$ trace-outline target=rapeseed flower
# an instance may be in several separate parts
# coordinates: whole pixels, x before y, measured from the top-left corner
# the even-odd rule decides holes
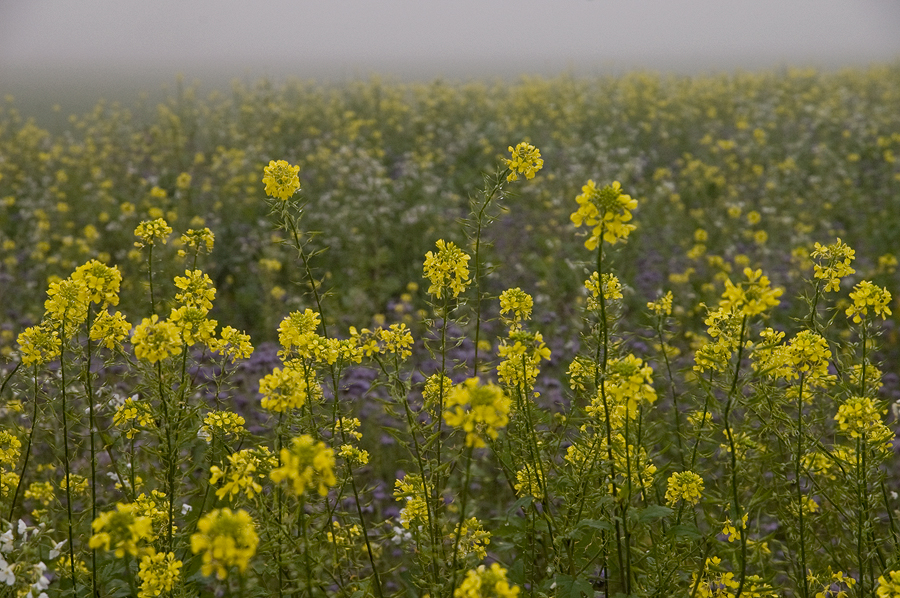
[[[507,177],[507,181],[511,182],[518,180],[518,174],[524,174],[526,179],[530,180],[534,178],[537,171],[541,170],[543,163],[539,150],[532,144],[521,142],[514,148],[509,145],[508,150],[511,154],[511,158],[503,160],[510,171]]]
[[[299,171],[299,166],[293,166],[284,160],[280,160],[276,161],[272,160],[264,169],[264,176],[262,181],[265,185],[265,192],[267,196],[279,199],[286,201],[292,197],[296,191],[300,190],[300,184],[298,175]]]
[[[584,286],[589,293],[587,300],[587,309],[593,311],[599,311],[601,308],[600,295],[602,291],[604,301],[610,301],[623,298],[621,284],[618,278],[614,274],[608,273],[603,273],[602,278],[602,286],[600,283],[600,276],[597,272],[593,272],[588,280],[585,281]]]
[[[873,284],[868,281],[862,281],[856,285],[850,294],[850,298],[854,303],[846,309],[847,318],[852,317],[853,321],[858,324],[862,322],[862,316],[867,316],[870,307],[875,315],[881,315],[882,319],[886,319],[892,312],[889,306],[891,299],[891,293],[885,289]]]
[[[98,304],[103,308],[117,305],[119,301],[118,295],[122,277],[117,267],[110,267],[96,260],[92,260],[79,267],[72,274],[71,279],[83,281],[88,291],[89,301]]]
[[[896,570],[894,571],[890,571],[878,578],[878,586],[876,590],[876,594],[877,598],[900,598],[900,570]]]
[[[136,228],[134,233],[140,240],[134,243],[135,247],[141,248],[147,246],[154,246],[158,240],[162,244],[166,244],[168,237],[172,232],[172,229],[165,220],[160,218],[150,221],[142,221]]]
[[[134,437],[140,428],[148,428],[154,425],[155,419],[149,404],[144,401],[137,401],[132,398],[127,398],[124,402],[116,411],[113,416],[113,424],[125,433],[126,437],[130,439]]]
[[[12,467],[17,463],[21,447],[21,441],[13,434],[6,430],[0,430],[0,465],[6,465]]]
[[[520,592],[520,587],[513,585],[511,586],[507,577],[507,571],[497,563],[493,563],[489,569],[482,564],[476,569],[468,571],[464,579],[454,593],[454,598],[516,598]]]
[[[142,517],[150,518],[152,534],[151,541],[154,541],[165,534],[169,527],[168,504],[167,495],[161,491],[153,489],[149,494],[142,493],[135,498],[134,503],[134,515]],[[174,526],[173,531],[177,530],[177,526]]]
[[[500,304],[500,314],[507,323],[511,331],[521,330],[523,322],[530,320],[533,307],[533,300],[531,296],[518,288],[513,289],[508,289],[502,293],[499,298]],[[505,316],[508,312],[511,316]]]
[[[276,367],[271,374],[265,376],[260,381],[261,407],[279,414],[292,409],[298,409],[305,404],[309,396],[309,390],[305,375],[298,368],[287,367],[281,369]]]
[[[179,355],[182,351],[182,341],[179,328],[173,323],[167,320],[159,321],[158,316],[154,314],[151,318],[144,318],[141,323],[135,327],[132,336],[132,342],[134,346],[135,356],[139,359],[155,363],[171,356]]]
[[[155,598],[166,592],[171,592],[179,581],[181,573],[182,562],[176,559],[173,552],[167,553],[156,553],[144,556],[141,560],[138,575],[142,583],[137,598]]]
[[[175,276],[174,281],[175,285],[180,291],[176,293],[175,300],[184,306],[195,307],[208,311],[212,308],[212,303],[217,293],[209,276],[200,270],[186,270],[184,277]]]
[[[656,301],[647,303],[647,308],[657,316],[670,316],[672,312],[673,296],[672,291],[667,291],[665,295],[661,297]]]
[[[190,229],[181,236],[180,241],[183,246],[190,248],[199,253],[202,249],[210,254],[214,246],[215,237],[212,231],[208,228],[203,228],[198,230],[194,229]],[[188,254],[185,249],[180,249],[178,253],[180,257],[184,257]]]
[[[69,278],[61,281],[51,283],[47,292],[48,298],[45,302],[45,309],[49,318],[56,323],[65,322],[64,334],[71,335],[76,327],[84,323],[87,317],[87,310],[91,295],[85,280]]]
[[[209,443],[212,439],[214,435],[225,436],[233,436],[238,437],[243,435],[246,431],[244,427],[245,419],[241,416],[235,413],[228,411],[211,411],[205,416],[198,435],[202,437]]]
[[[194,554],[202,554],[202,575],[209,576],[215,571],[217,578],[221,580],[226,578],[230,567],[236,566],[241,574],[245,571],[251,558],[255,555],[259,540],[251,517],[244,509],[233,512],[227,508],[213,510],[202,517],[198,523],[198,532],[191,535],[191,548]]]
[[[516,482],[514,486],[517,495],[520,497],[530,496],[539,499],[543,497],[543,491],[542,489],[544,482],[541,472],[538,468],[532,466],[521,469],[516,472]]]
[[[208,312],[204,309],[194,306],[184,305],[176,309],[172,309],[168,320],[178,329],[183,343],[189,347],[199,343],[210,345],[214,343],[214,335],[217,321],[206,318]]]
[[[736,285],[727,278],[725,282],[725,290],[720,301],[720,307],[725,310],[731,310],[743,316],[753,316],[764,312],[770,308],[775,307],[780,304],[778,298],[784,293],[782,288],[771,288],[769,280],[759,269],[755,271],[748,267],[743,270],[747,280]]]
[[[211,351],[216,352],[231,360],[232,363],[238,359],[247,359],[252,355],[254,348],[250,341],[250,336],[229,326],[225,326],[221,331],[218,339],[210,339],[208,345]]]
[[[405,359],[412,355],[410,348],[413,346],[413,338],[406,324],[401,323],[399,324],[393,324],[387,329],[379,329],[378,334],[379,340],[384,344],[382,352],[390,353],[394,353],[401,359]]]
[[[466,434],[466,446],[478,448],[486,446],[480,435],[484,434],[493,439],[498,438],[498,431],[507,425],[511,402],[500,387],[490,383],[482,385],[478,378],[471,378],[451,389],[446,398],[443,416],[448,425],[464,430]]]
[[[261,465],[260,457],[255,449],[246,449],[231,454],[227,457],[228,463],[224,470],[215,465],[210,468],[210,484],[214,485],[222,481],[221,486],[216,492],[216,496],[221,500],[227,496],[229,500],[239,493],[244,493],[248,499],[252,498],[263,490],[257,479],[264,479],[264,475],[257,472]]]
[[[153,537],[151,519],[137,514],[136,504],[129,504],[117,503],[115,510],[102,513],[92,522],[92,528],[94,532],[89,542],[89,547],[115,552],[116,557],[121,558],[127,553],[133,556],[139,556],[146,550],[138,545],[145,541],[151,541]]]
[[[846,433],[852,438],[864,438],[876,445],[888,445],[893,438],[894,434],[892,430],[883,424],[880,412],[871,398],[855,396],[848,399],[839,407],[834,419],[838,424],[841,431]]]
[[[669,478],[667,491],[665,496],[667,502],[670,506],[674,506],[680,499],[692,505],[696,505],[700,500],[704,487],[703,479],[697,474],[691,471],[673,473]]]
[[[632,218],[631,211],[637,207],[638,202],[622,192],[620,183],[617,181],[598,190],[593,180],[589,180],[582,188],[582,194],[576,197],[579,207],[576,212],[571,214],[571,219],[576,227],[586,226],[593,227],[585,243],[585,247],[590,250],[595,249],[601,240],[614,244],[626,240],[629,235],[636,227],[628,223]]]
[[[59,356],[61,347],[58,331],[51,328],[48,322],[42,322],[41,324],[27,328],[18,335],[17,341],[23,365],[42,365]]]
[[[814,265],[814,278],[826,280],[825,292],[839,291],[840,280],[856,272],[850,265],[855,258],[855,251],[838,238],[835,244],[824,246],[816,242],[810,257],[820,262]]]
[[[270,476],[273,482],[278,483],[287,482],[288,489],[296,496],[301,496],[309,489],[316,488],[321,496],[325,496],[328,492],[328,487],[335,485],[337,480],[334,474],[335,459],[333,450],[328,448],[323,441],[316,442],[310,435],[301,435],[293,439],[290,449],[282,448],[279,455],[283,466],[271,471]]]
[[[417,528],[428,521],[427,494],[421,476],[417,474],[406,474],[402,480],[395,480],[395,489],[393,495],[397,501],[401,502],[406,505],[400,511],[401,525],[406,529]]]
[[[549,360],[551,356],[551,351],[544,341],[541,332],[532,333],[521,330],[510,332],[509,339],[501,342],[497,350],[498,355],[502,360],[497,367],[498,377],[501,383],[510,388],[518,388],[522,384],[529,388],[533,386],[539,373],[539,365],[542,360]]]
[[[427,292],[440,300],[445,294],[455,298],[470,285],[469,272],[467,265],[470,257],[453,243],[442,240],[436,241],[437,253],[427,252],[424,264],[424,277],[428,279],[431,284]]]
[[[476,517],[472,517],[456,525],[458,526],[446,537],[450,542],[454,542],[458,534],[459,538],[458,553],[460,558],[465,558],[471,554],[478,560],[483,560],[486,556],[486,546],[490,543],[491,533],[484,530],[481,522]]]
[[[448,393],[453,386],[453,382],[449,377],[436,373],[426,379],[423,391],[423,402],[426,407],[431,407],[441,404],[443,399]]]
[[[109,350],[120,349],[124,340],[128,337],[133,327],[127,321],[122,313],[117,311],[113,315],[105,310],[101,310],[98,314],[91,327],[89,335],[91,340],[98,341]]]

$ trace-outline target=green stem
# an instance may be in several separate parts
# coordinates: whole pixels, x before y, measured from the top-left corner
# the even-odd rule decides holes
[[[743,351],[743,336],[746,330],[747,316],[743,315],[738,341],[738,349],[735,370],[728,396],[724,413],[724,425],[730,448],[731,466],[731,484],[733,504],[735,515],[735,525],[740,527],[741,553],[741,562],[739,582],[735,598],[740,598],[744,586],[746,571],[747,533],[743,523],[743,516],[740,506],[737,484],[737,464],[736,449],[733,432],[731,428],[730,416],[738,381]]]
[[[20,490],[24,485],[25,476],[33,442],[38,413],[38,372],[37,365],[35,362],[33,370],[33,412],[32,416],[31,429],[28,436],[21,474],[13,496],[7,520],[10,522],[14,521],[13,517]],[[6,383],[19,367],[22,363],[19,362],[4,382],[3,387],[0,387],[0,395],[5,387]]]
[[[807,574],[804,519],[803,506],[803,497],[801,485],[801,465],[803,430],[802,408],[803,404],[803,389],[805,378],[805,372],[801,372],[800,376],[798,396],[797,423],[798,434],[797,445],[797,451],[795,463],[795,476],[797,488],[798,516],[800,543],[801,573],[801,584],[803,598],[809,598],[809,592]]]
[[[73,596],[77,598],[77,583],[75,575],[72,502],[71,494],[70,460],[69,447],[68,420],[67,413],[68,405],[66,371],[65,364],[65,345],[66,339],[65,332],[66,312],[64,311],[62,320],[60,324],[60,366],[62,401],[62,411],[64,446],[64,456],[66,491],[67,522],[68,532],[70,571],[72,578],[72,586]]]
[[[458,573],[457,569],[458,557],[458,549],[463,525],[465,517],[470,481],[471,464],[474,445],[468,445],[466,452],[466,469],[464,486],[462,490],[461,505],[459,519],[454,541],[452,565],[451,569],[452,581],[449,596],[452,597],[456,588]]]

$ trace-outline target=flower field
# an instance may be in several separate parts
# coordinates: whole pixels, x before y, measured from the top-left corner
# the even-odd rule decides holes
[[[516,82],[399,84],[374,79],[337,86],[262,82],[201,98],[180,83],[161,106],[104,104],[54,134],[21,117],[9,97],[0,113],[0,597],[310,596],[371,597],[900,597],[900,463],[896,438],[900,408],[897,257],[900,244],[900,65],[826,73],[796,70],[687,78],[640,73],[611,78],[526,78]]]

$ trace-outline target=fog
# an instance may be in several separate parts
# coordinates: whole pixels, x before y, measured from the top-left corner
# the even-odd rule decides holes
[[[0,0],[0,93],[17,95],[21,108],[39,110],[59,103],[67,110],[82,109],[101,95],[130,98],[140,89],[153,91],[179,74],[208,86],[224,86],[229,80],[292,77],[333,82],[378,75],[401,80],[463,79],[571,72],[578,74],[617,73],[634,69],[688,73],[807,66],[832,69],[900,59],[900,3],[890,0],[452,0],[443,2],[422,0],[270,0],[264,3],[241,0]]]

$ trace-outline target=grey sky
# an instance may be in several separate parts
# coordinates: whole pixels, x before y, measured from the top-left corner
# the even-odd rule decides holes
[[[157,71],[201,76],[205,69],[243,74],[249,69],[274,73],[289,71],[299,76],[348,76],[378,72],[400,75],[410,69],[429,75],[497,74],[638,67],[660,70],[755,68],[792,64],[844,65],[900,58],[900,3],[893,0],[599,0],[267,0],[0,0],[0,69],[16,71],[47,68],[92,71],[99,69],[122,71],[151,66]]]

